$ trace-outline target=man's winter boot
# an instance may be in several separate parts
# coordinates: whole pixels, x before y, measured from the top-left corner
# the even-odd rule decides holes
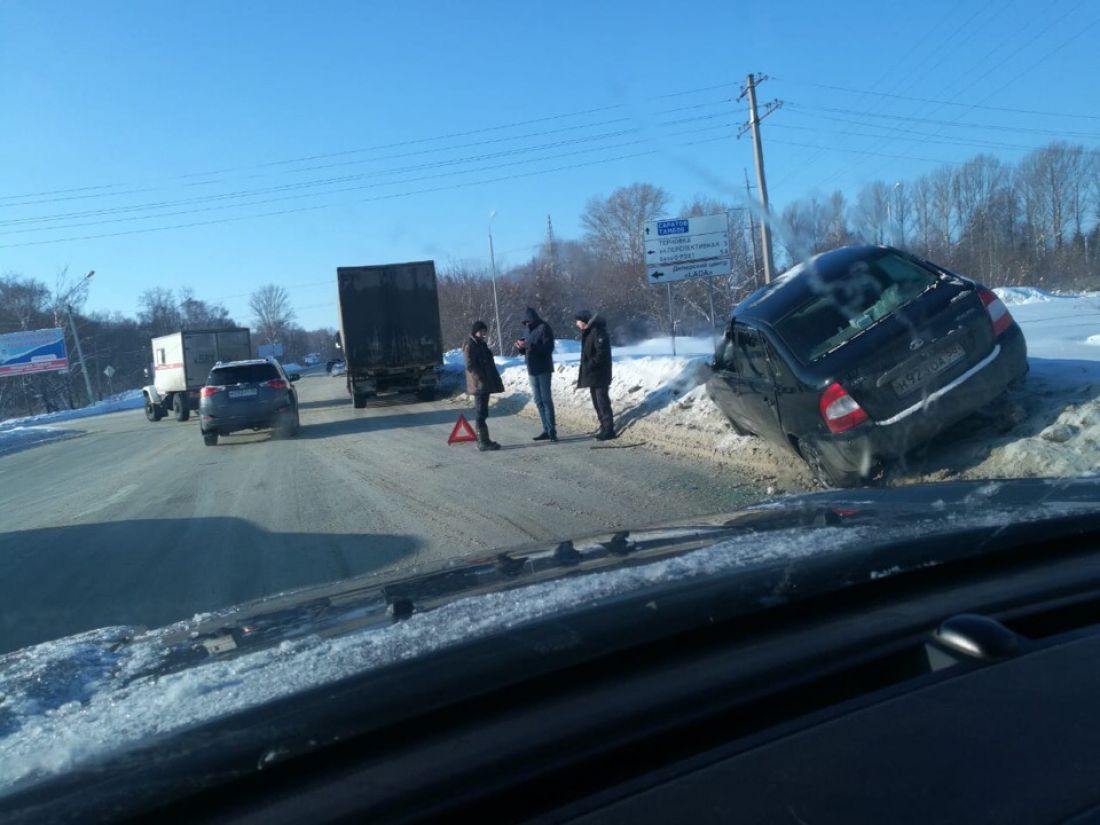
[[[489,438],[489,434],[487,426],[480,426],[477,431],[477,444],[479,451],[493,451],[501,449],[499,443],[493,441]]]

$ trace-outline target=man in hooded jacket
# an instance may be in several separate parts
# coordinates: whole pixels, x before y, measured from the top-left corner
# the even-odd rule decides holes
[[[576,312],[576,324],[581,333],[581,355],[577,387],[589,389],[599,423],[599,431],[596,437],[598,441],[615,439],[614,417],[609,395],[609,389],[612,378],[612,367],[611,346],[604,319],[586,310]]]
[[[548,323],[540,317],[534,308],[526,308],[524,323],[528,330],[527,337],[516,341],[516,349],[524,354],[532,393],[532,398],[539,412],[543,431],[533,439],[539,441],[544,440],[557,441],[555,410],[551,389],[553,370],[553,359],[552,355],[555,345],[554,333]]]
[[[473,324],[471,333],[463,347],[464,354],[467,391],[475,399],[477,444],[479,451],[491,451],[500,449],[500,445],[490,439],[487,424],[490,394],[504,392],[503,383],[491,351],[486,341],[487,333],[487,325],[482,321],[478,321]]]

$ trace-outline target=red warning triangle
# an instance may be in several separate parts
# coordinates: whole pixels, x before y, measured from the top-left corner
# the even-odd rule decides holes
[[[448,445],[465,442],[473,442],[477,440],[476,435],[464,415],[460,415],[456,423],[448,440]]]

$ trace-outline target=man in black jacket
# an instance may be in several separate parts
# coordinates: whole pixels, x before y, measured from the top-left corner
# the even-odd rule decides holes
[[[503,383],[491,352],[486,341],[487,333],[487,325],[482,321],[476,321],[472,327],[472,331],[463,348],[464,354],[467,392],[475,398],[477,438],[478,451],[500,450],[500,444],[490,440],[487,424],[489,401],[490,394],[504,392]]]
[[[528,336],[515,342],[517,350],[524,354],[532,393],[532,398],[539,412],[543,431],[533,439],[539,441],[544,440],[557,441],[555,411],[551,389],[553,370],[553,359],[552,355],[555,345],[555,339],[552,329],[537,313],[533,308],[527,308],[523,324],[528,328]]]
[[[599,431],[595,438],[600,441],[615,439],[614,418],[609,395],[609,388],[612,378],[612,367],[611,346],[604,319],[586,310],[576,313],[576,324],[581,333],[581,355],[577,388],[589,388],[592,400],[599,422]]]

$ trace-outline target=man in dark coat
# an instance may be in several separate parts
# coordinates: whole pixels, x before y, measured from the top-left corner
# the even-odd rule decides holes
[[[542,431],[534,440],[539,441],[544,440],[557,441],[555,411],[551,389],[553,370],[553,359],[552,355],[555,345],[554,333],[548,323],[543,320],[532,307],[526,309],[524,323],[528,330],[527,337],[516,341],[516,347],[525,357],[533,399],[541,419]]]
[[[464,354],[467,392],[475,398],[477,442],[478,451],[500,450],[500,445],[490,439],[487,424],[490,394],[504,392],[503,383],[492,354],[486,341],[488,330],[487,325],[482,321],[478,321],[473,324],[471,334],[463,346]]]
[[[612,378],[612,367],[611,346],[604,319],[586,310],[576,313],[576,324],[581,333],[581,355],[577,388],[589,388],[592,400],[599,422],[599,431],[595,438],[600,441],[615,439],[614,418],[609,395],[609,388]]]

